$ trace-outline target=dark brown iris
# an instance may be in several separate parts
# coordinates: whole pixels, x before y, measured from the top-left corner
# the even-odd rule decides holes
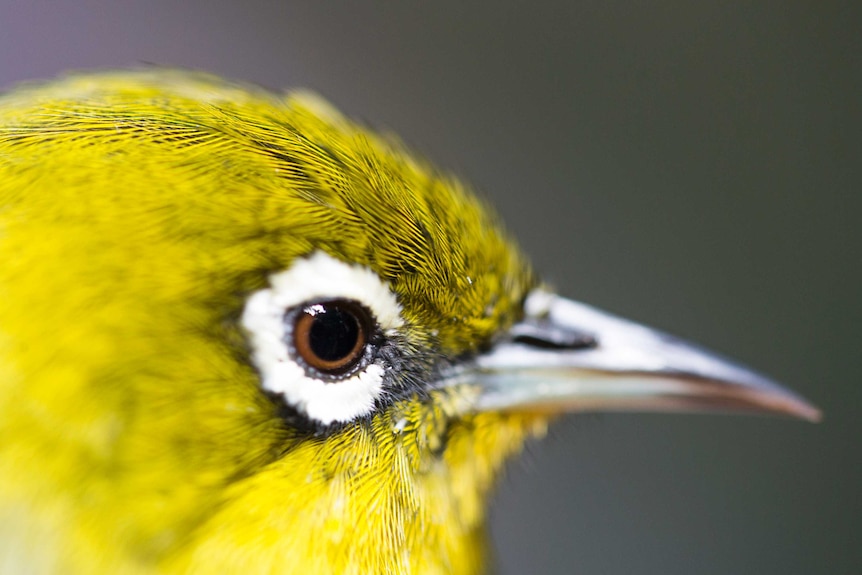
[[[293,331],[293,340],[295,351],[308,366],[326,375],[342,375],[352,370],[362,360],[369,335],[369,314],[363,307],[346,300],[332,300],[307,305],[296,315]]]

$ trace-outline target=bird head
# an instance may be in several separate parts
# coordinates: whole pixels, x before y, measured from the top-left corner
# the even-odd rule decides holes
[[[470,573],[482,569],[484,501],[504,461],[561,412],[602,410],[736,410],[780,413],[815,419],[815,408],[763,377],[679,340],[556,295],[537,275],[489,208],[459,181],[410,154],[398,141],[350,121],[316,96],[297,92],[284,96],[186,71],[149,70],[76,75],[51,83],[20,88],[0,98],[0,524],[0,565],[29,566],[33,572]]]

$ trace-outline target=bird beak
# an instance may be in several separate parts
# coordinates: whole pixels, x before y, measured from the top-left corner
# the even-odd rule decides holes
[[[525,302],[525,319],[512,327],[507,337],[458,373],[446,379],[478,386],[475,409],[481,411],[538,411],[561,412],[609,411],[737,412],[786,415],[814,422],[821,418],[820,411],[802,398],[763,376],[686,342],[647,327],[608,314],[585,305],[537,289]]]

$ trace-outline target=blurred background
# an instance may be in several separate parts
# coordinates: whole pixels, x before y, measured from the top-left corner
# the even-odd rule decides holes
[[[67,3],[36,0],[0,0],[0,87],[73,69],[154,63],[199,68],[277,89],[300,86],[315,89],[348,113],[380,129],[396,132],[421,153],[466,178],[496,205],[539,269],[564,294],[699,342],[767,372],[809,398],[826,412],[820,425],[770,418],[643,415],[570,416],[510,467],[492,506],[492,532],[497,574],[651,574],[680,573],[763,574],[862,573],[862,179],[862,19],[851,2],[489,2],[468,6],[455,2],[374,4],[205,0],[123,2],[100,0]]]

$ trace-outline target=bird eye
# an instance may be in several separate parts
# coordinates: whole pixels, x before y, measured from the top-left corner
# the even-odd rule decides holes
[[[269,286],[248,295],[240,322],[249,340],[252,362],[259,372],[261,387],[299,414],[316,423],[327,425],[337,422],[348,422],[372,413],[386,395],[387,374],[393,371],[394,343],[404,323],[396,296],[376,272],[355,264],[348,264],[319,251],[298,259],[287,269],[269,276]]]
[[[332,300],[303,305],[287,319],[293,323],[291,341],[296,356],[309,367],[323,375],[341,376],[352,372],[364,357],[370,334],[374,325],[370,312],[358,303],[348,300]]]

